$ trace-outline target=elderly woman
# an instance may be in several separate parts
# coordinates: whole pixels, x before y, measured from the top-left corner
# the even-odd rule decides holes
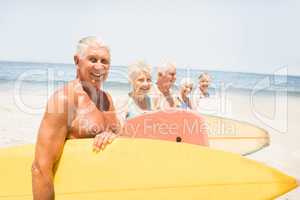
[[[178,107],[184,109],[192,109],[192,105],[191,101],[189,97],[190,94],[193,89],[193,83],[189,78],[185,78],[181,80],[179,94],[176,98],[176,107]]]
[[[150,97],[148,95],[152,85],[151,70],[150,66],[146,64],[146,63],[142,61],[139,61],[129,66],[128,71],[129,81],[131,85],[131,90],[128,94],[128,96],[123,106],[120,117],[123,121],[143,114],[147,112],[152,110],[152,105]]]

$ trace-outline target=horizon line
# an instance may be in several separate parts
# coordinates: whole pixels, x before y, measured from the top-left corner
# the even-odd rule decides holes
[[[224,70],[219,70],[203,68],[204,69],[199,69],[199,67],[192,66],[186,67],[177,66],[178,69],[188,69],[197,70],[197,69],[204,72],[208,71],[211,72],[217,72],[234,73],[238,73],[263,75],[274,75],[266,72],[260,72],[246,71],[242,71]],[[4,60],[0,60],[0,62],[4,62],[19,63],[23,63],[40,64],[56,64],[69,65],[73,65],[73,63],[54,62],[50,62],[32,61],[20,61]],[[292,75],[290,74],[286,75],[290,77],[295,77],[300,78],[300,74]],[[117,64],[119,65],[111,65],[113,66],[124,67],[128,67],[127,65],[123,65]],[[283,75],[276,75],[277,76],[285,76]],[[157,66],[154,66],[154,68],[157,68]]]

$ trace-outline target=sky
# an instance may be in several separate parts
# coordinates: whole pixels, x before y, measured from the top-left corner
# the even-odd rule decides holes
[[[134,0],[123,1],[119,0],[90,0],[82,1],[60,0],[44,1],[0,0],[0,60],[63,63],[72,63],[76,43],[82,37],[90,35],[100,35],[111,48],[112,60],[112,65],[127,65],[141,59],[154,66],[165,60],[175,61],[179,67],[188,67],[212,70],[251,72],[260,73],[271,73],[282,67],[288,67],[289,75],[300,75],[300,28],[299,24],[300,14],[300,1],[296,0],[197,0],[154,0],[150,1]]]

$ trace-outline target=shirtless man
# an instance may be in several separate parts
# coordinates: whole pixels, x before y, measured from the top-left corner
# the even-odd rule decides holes
[[[33,196],[35,200],[52,200],[55,198],[53,180],[54,175],[53,169],[60,157],[63,150],[64,144],[66,139],[79,138],[94,138],[93,147],[96,152],[104,148],[106,144],[111,143],[119,129],[119,123],[116,116],[114,106],[110,95],[101,89],[102,84],[106,79],[108,75],[110,67],[110,52],[108,47],[101,41],[95,37],[86,37],[79,41],[74,59],[77,71],[77,79],[71,81],[64,87],[55,92],[49,100],[47,104],[46,110],[40,125],[36,144],[35,157],[32,166],[32,180]]]
[[[158,110],[172,108],[176,107],[175,102],[175,98],[173,94],[171,89],[174,84],[176,80],[176,65],[173,63],[166,63],[158,67],[157,80],[156,85],[154,85],[153,90],[154,106],[155,110]]]

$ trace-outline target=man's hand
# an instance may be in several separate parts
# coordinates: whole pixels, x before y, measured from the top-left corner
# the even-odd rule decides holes
[[[104,149],[106,145],[112,143],[112,142],[117,136],[117,135],[111,132],[103,132],[101,133],[96,135],[94,139],[93,146],[93,150],[97,152],[99,152],[99,151]]]

